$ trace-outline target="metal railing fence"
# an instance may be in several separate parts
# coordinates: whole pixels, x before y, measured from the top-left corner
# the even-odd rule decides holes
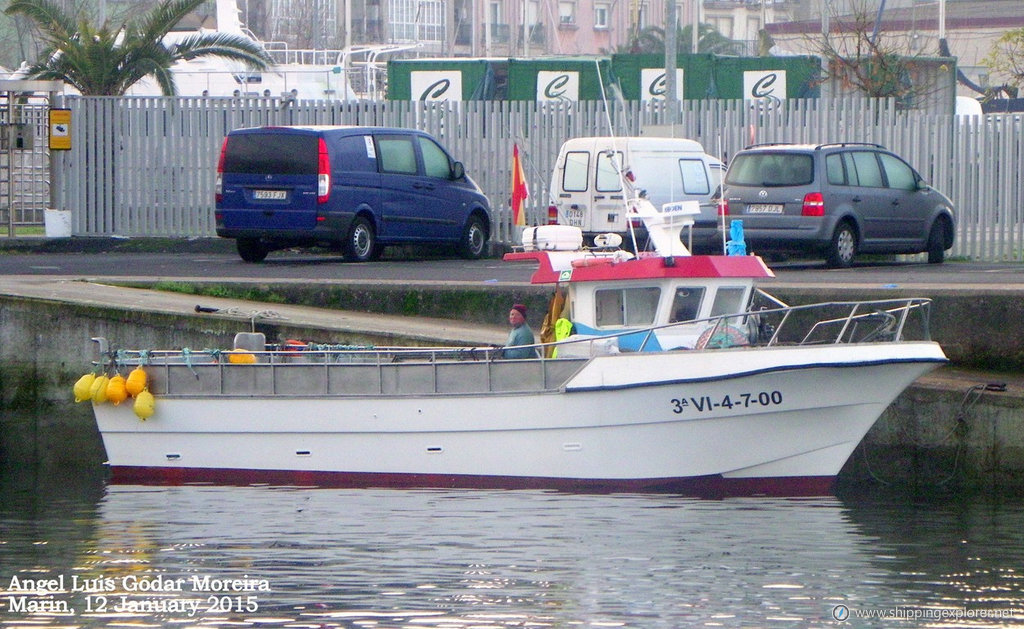
[[[699,140],[708,152],[726,159],[744,146],[756,142],[876,142],[905,157],[932,184],[952,198],[957,210],[957,239],[951,255],[986,261],[1024,259],[1024,180],[1024,124],[1019,113],[966,118],[898,110],[892,100],[852,98],[792,100],[771,103],[744,101],[683,101],[670,111],[663,102],[585,102],[561,103],[472,101],[455,103],[294,101],[268,98],[67,97],[64,104],[73,111],[72,150],[52,154],[59,186],[55,194],[59,208],[71,210],[74,235],[116,235],[134,237],[213,237],[213,189],[216,163],[223,138],[233,128],[263,125],[370,125],[420,128],[434,134],[466,168],[491,200],[496,222],[493,239],[502,243],[516,242],[517,230],[512,226],[509,208],[512,143],[519,143],[531,195],[527,203],[527,224],[546,222],[548,181],[561,143],[568,138],[589,135],[672,135]]]

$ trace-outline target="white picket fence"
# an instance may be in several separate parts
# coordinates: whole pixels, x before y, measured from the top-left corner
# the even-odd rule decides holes
[[[896,110],[893,101],[864,99],[792,100],[768,104],[737,101],[684,101],[672,112],[661,103],[597,103],[471,102],[453,103],[387,102],[288,102],[275,98],[213,98],[71,97],[64,104],[72,110],[72,150],[53,153],[57,206],[72,211],[72,233],[85,236],[172,237],[213,237],[213,188],[216,163],[223,138],[231,129],[262,125],[368,125],[420,128],[434,134],[466,168],[491,200],[497,226],[493,238],[500,243],[514,240],[508,206],[513,141],[519,144],[530,189],[526,219],[532,224],[546,221],[548,180],[560,145],[566,138],[589,135],[673,135],[699,140],[708,152],[727,158],[751,142],[875,142],[905,157],[929,182],[952,198],[957,208],[957,241],[951,255],[984,261],[1022,260],[1024,245],[1024,126],[1020,115],[1011,114],[966,118]]]

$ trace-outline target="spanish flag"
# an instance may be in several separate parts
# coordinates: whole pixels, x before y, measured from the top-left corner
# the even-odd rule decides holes
[[[513,216],[513,224],[519,226],[526,226],[525,207],[525,201],[529,197],[529,193],[527,184],[519,153],[518,145],[514,143],[513,154],[511,198],[511,205]]]

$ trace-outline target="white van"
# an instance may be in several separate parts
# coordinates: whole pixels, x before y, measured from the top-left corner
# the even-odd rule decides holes
[[[561,147],[550,183],[549,223],[580,226],[588,243],[598,234],[612,232],[622,235],[625,244],[631,242],[627,220],[623,185],[632,186],[638,191],[643,191],[656,208],[671,202],[695,200],[701,204],[701,212],[693,227],[693,245],[698,251],[721,246],[717,207],[712,199],[724,176],[725,166],[720,160],[705,153],[703,147],[694,140],[678,138],[638,137],[584,137],[567,140]],[[640,247],[645,236],[641,225],[634,222]],[[627,173],[631,173],[635,180],[630,184]]]

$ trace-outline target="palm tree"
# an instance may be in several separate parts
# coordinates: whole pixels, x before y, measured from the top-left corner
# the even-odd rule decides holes
[[[164,37],[187,15],[207,0],[164,0],[149,13],[136,20],[131,20],[114,29],[107,22],[97,27],[64,11],[59,5],[49,0],[13,0],[4,13],[11,15],[23,15],[36,24],[45,47],[40,58],[28,68],[29,77],[46,80],[63,80],[84,95],[123,95],[132,85],[150,75],[154,77],[164,95],[172,96],[177,93],[171,66],[178,61],[213,56],[240,62],[255,70],[267,70],[273,63],[265,50],[255,42],[240,35],[221,33],[191,35],[174,44],[164,44]]]
[[[742,44],[726,37],[719,31],[710,25],[701,23],[698,28],[698,52],[731,55],[743,54],[743,48]],[[630,43],[619,48],[621,52],[664,54],[665,50],[665,30],[655,26],[649,26],[639,31]],[[690,52],[692,35],[692,25],[687,25],[677,30],[677,52],[683,54]]]

